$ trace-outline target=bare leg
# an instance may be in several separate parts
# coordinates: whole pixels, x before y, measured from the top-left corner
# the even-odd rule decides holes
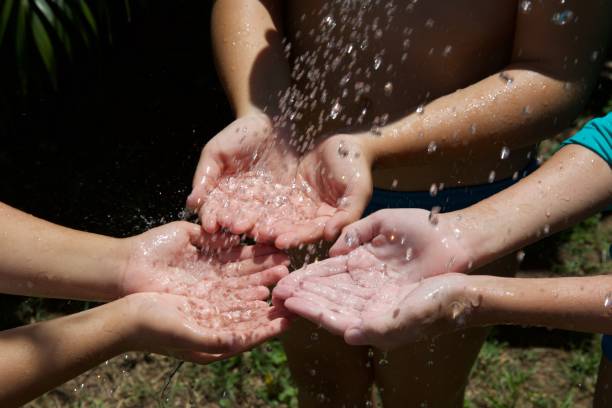
[[[282,338],[284,347],[287,354],[292,377],[299,390],[299,407],[366,407],[367,402],[371,400],[371,387],[373,376],[370,359],[368,357],[368,347],[350,347],[346,345],[341,337],[334,336],[310,323],[304,320],[295,321],[290,331]]]
[[[603,356],[601,356],[597,382],[593,406],[595,408],[604,408],[612,406],[612,363]]]
[[[488,333],[488,328],[476,328],[438,337],[434,340],[413,344],[386,354],[377,351],[384,364],[375,364],[375,382],[381,390],[381,395],[385,408],[402,407],[435,407],[446,408],[463,406],[463,397],[471,368]],[[516,259],[514,255],[504,258],[479,270],[478,274],[491,274],[509,276],[514,275],[517,265]]]

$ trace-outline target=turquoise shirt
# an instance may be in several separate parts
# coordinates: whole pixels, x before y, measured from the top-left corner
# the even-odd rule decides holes
[[[573,136],[562,142],[560,147],[570,144],[578,144],[592,151],[604,159],[608,164],[612,166],[612,112],[605,116],[591,120],[578,132]]]

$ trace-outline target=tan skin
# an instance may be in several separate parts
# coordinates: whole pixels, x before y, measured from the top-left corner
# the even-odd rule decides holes
[[[275,1],[217,0],[213,16],[213,37],[220,74],[238,117],[263,112],[273,115],[279,113],[278,95],[291,83],[318,103],[297,109],[295,133],[314,138],[342,133],[355,134],[354,142],[360,144],[362,156],[372,167],[373,184],[377,187],[407,191],[427,191],[434,182],[447,186],[485,184],[494,169],[496,179],[506,178],[525,167],[536,142],[564,128],[579,111],[595,80],[598,64],[590,59],[594,51],[605,49],[612,4],[608,2],[532,2],[530,13],[520,13],[518,1],[465,0],[453,2],[419,1],[406,11],[406,1],[388,16],[387,2],[373,2],[364,8],[361,24],[355,18],[360,10],[349,10],[345,21],[335,3],[324,1]],[[299,387],[301,406],[363,405],[368,398],[368,386],[374,378],[382,389],[385,406],[460,406],[469,371],[487,331],[480,329],[439,337],[434,348],[423,342],[387,355],[388,365],[371,364],[366,348],[346,348],[341,341],[320,333],[316,341],[305,341],[315,329],[311,326],[295,327],[287,337],[286,347],[292,372]],[[513,256],[489,267],[478,269],[478,274],[513,274],[517,264]],[[566,9],[574,11],[570,22],[564,25],[552,24],[552,15]],[[335,56],[345,55],[349,41],[355,41],[351,57],[346,57],[333,69]],[[283,35],[291,41],[290,59],[283,56]],[[328,240],[345,225],[337,225],[325,232]],[[200,168],[193,182],[197,189],[205,172]],[[499,160],[504,145],[511,151],[507,160]],[[335,101],[342,106],[337,115],[329,114]],[[341,41],[341,46],[326,53],[327,45]],[[371,87],[356,100],[356,88]],[[368,46],[362,50],[359,46],[368,32]],[[371,27],[378,17],[380,35]],[[376,124],[380,138],[368,132]],[[414,112],[419,104],[425,104],[423,114]],[[385,48],[378,70],[373,66]],[[292,79],[286,75],[299,64],[301,68],[294,71]],[[344,76],[350,72],[350,78],[341,86]],[[426,153],[429,146],[436,146],[431,154]],[[369,197],[365,192],[362,199],[365,204]],[[349,91],[342,99],[343,87]],[[403,45],[409,36],[409,48]]]

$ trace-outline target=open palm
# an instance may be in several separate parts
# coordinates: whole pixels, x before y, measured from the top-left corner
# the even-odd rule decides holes
[[[183,359],[200,363],[206,363],[219,360],[253,347],[262,342],[281,333],[288,327],[289,321],[286,313],[262,301],[216,301],[212,303],[207,300],[170,294],[146,293],[138,293],[127,297],[137,318],[137,324],[134,349],[173,355]]]
[[[122,294],[141,292],[162,292],[201,298],[210,302],[229,299],[240,300],[266,299],[269,294],[267,287],[275,283],[286,274],[287,257],[274,248],[267,246],[236,246],[238,238],[225,235],[210,235],[204,232],[200,226],[185,222],[175,222],[151,230],[129,239],[130,256],[124,272],[121,287]]]
[[[346,331],[352,327],[360,327],[364,324],[376,325],[383,324],[383,318],[399,314],[398,302],[418,287],[420,279],[455,271],[465,271],[469,266],[469,258],[460,243],[460,239],[450,225],[432,223],[431,214],[423,210],[383,210],[347,227],[331,250],[333,258],[307,266],[282,279],[273,292],[276,304],[283,303],[287,309],[324,327],[333,333],[346,336]]]
[[[194,176],[193,190],[186,202],[190,208],[198,211],[204,229],[210,233],[217,232],[221,228],[225,228],[235,234],[249,232],[260,218],[267,208],[278,208],[283,204],[278,197],[289,197],[295,189],[292,185],[297,167],[298,155],[290,144],[287,130],[277,126],[266,115],[252,115],[237,119],[208,142],[204,148]]]
[[[366,206],[372,191],[371,164],[363,152],[357,136],[337,135],[322,141],[300,159],[296,177],[297,183],[305,191],[308,211],[303,213],[303,217],[286,217],[279,213],[274,222],[257,231],[258,235],[274,241],[277,248],[288,248],[324,239],[331,240],[335,238],[343,227],[359,218]]]

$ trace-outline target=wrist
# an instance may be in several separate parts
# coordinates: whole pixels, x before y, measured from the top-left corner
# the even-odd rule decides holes
[[[118,299],[130,294],[126,287],[126,283],[128,280],[128,275],[130,272],[130,267],[131,261],[135,252],[135,248],[138,244],[138,236],[132,236],[134,237],[122,238],[114,238],[115,254],[115,275],[116,279],[115,284],[115,289],[111,299]]]
[[[130,351],[137,351],[134,346],[135,342],[136,334],[138,330],[135,317],[136,315],[133,310],[130,300],[124,297],[105,304],[91,310],[98,313],[97,320],[102,322],[101,329],[104,335],[109,336],[108,345],[108,354],[109,358],[116,355]]]
[[[142,338],[147,338],[143,321],[142,314],[143,299],[151,294],[143,293],[135,293],[123,297],[107,304],[112,307],[112,323],[117,334],[119,353],[131,351],[145,351],[142,346]]]
[[[455,236],[460,236],[459,242],[468,262],[465,269],[459,272],[468,273],[482,266],[491,261],[495,253],[496,235],[491,235],[492,230],[486,226],[487,222],[483,222],[486,216],[484,213],[479,215],[474,215],[468,209],[439,214],[440,223],[448,226],[449,231],[453,232]]]

